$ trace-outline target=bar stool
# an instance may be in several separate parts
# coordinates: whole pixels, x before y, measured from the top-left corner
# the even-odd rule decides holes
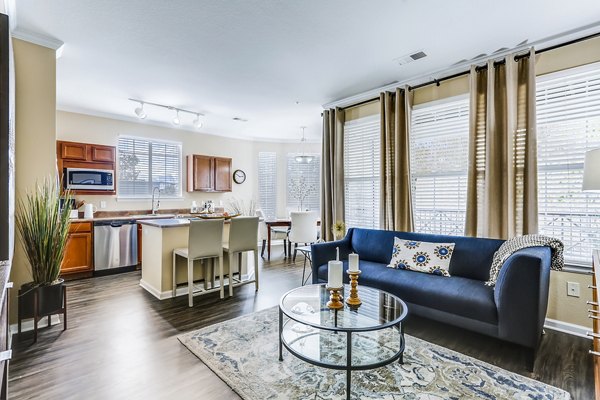
[[[188,248],[178,248],[173,250],[173,297],[176,297],[176,257],[179,256],[187,259],[188,273],[188,297],[189,307],[193,307],[193,295],[194,291],[193,282],[193,269],[195,260],[213,259],[218,258],[219,262],[220,298],[224,298],[223,273],[223,233],[224,219],[216,219],[214,220],[191,220],[189,229],[188,244]],[[206,291],[208,275],[206,273],[206,265],[204,265],[204,285]]]
[[[229,267],[228,273],[229,279],[229,295],[233,297],[233,278],[234,272],[233,263],[234,255],[238,253],[238,269],[237,271],[240,276],[240,283],[248,283],[255,282],[255,289],[257,292],[259,287],[258,276],[258,225],[259,217],[235,217],[230,220],[229,242],[223,246],[223,251],[228,253]],[[254,269],[255,279],[241,282],[241,264],[242,252],[254,251]]]

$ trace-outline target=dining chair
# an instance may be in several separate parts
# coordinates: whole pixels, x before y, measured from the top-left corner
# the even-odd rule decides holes
[[[311,244],[317,241],[317,233],[316,228],[319,216],[316,211],[293,211],[290,213],[291,221],[291,227],[288,236],[289,245],[290,247],[289,251],[291,254],[291,244],[294,243],[293,261],[295,262],[297,251],[298,243]]]
[[[268,230],[269,228],[266,223],[266,219],[264,213],[261,209],[257,209],[255,213],[259,218],[259,237],[261,241],[262,245],[261,250],[261,257],[264,258],[264,254],[268,237]],[[284,248],[284,257],[288,256],[287,255],[287,228],[283,231],[278,230],[275,228],[271,228],[271,240],[283,240]]]
[[[238,254],[237,272],[240,277],[239,281],[241,284],[241,270],[242,252],[254,251],[254,275],[255,289],[257,292],[259,288],[258,273],[258,226],[259,218],[255,216],[253,217],[235,217],[230,220],[229,240],[227,244],[223,245],[223,251],[228,253],[228,258],[229,264],[228,268],[229,288],[229,295],[233,297],[234,275],[234,255]],[[246,283],[253,282],[251,280],[243,282]]]
[[[219,266],[220,298],[224,298],[223,273],[223,235],[224,219],[216,219],[212,220],[190,220],[187,248],[177,248],[173,250],[173,297],[176,297],[176,257],[179,256],[187,259],[187,267],[188,299],[189,307],[193,306],[194,282],[194,261],[200,260],[204,267],[204,289],[207,290],[207,282],[209,278],[206,268],[207,264],[203,263],[204,260],[213,260],[218,258]],[[214,270],[210,275],[214,286]]]

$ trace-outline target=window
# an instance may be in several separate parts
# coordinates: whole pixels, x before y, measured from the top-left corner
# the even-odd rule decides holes
[[[262,210],[266,218],[276,218],[276,199],[277,193],[276,189],[277,173],[277,168],[276,164],[277,160],[277,152],[259,152],[258,157],[258,188],[259,206]]]
[[[538,143],[538,197],[539,233],[560,238],[565,244],[565,261],[573,265],[590,265],[592,250],[600,247],[600,196],[596,193],[582,191],[584,153],[588,150],[600,147],[600,63],[541,76],[537,80],[536,96]]]
[[[346,122],[344,126],[344,174],[345,196],[345,222],[348,228],[353,227],[371,228],[375,229],[380,227],[379,213],[380,205],[380,115],[375,115]]]
[[[465,226],[468,158],[469,116],[469,99],[461,96],[461,99],[454,98],[447,101],[430,103],[415,107],[412,113],[410,149],[411,161],[411,177],[415,231],[428,233],[452,235],[463,235]]]
[[[310,154],[313,158],[312,162],[308,163],[298,163],[294,158],[300,154],[292,153],[287,154],[287,207],[291,210],[303,210],[320,211],[320,155]]]
[[[181,184],[181,143],[154,141],[142,138],[124,137],[119,137],[118,144],[118,160],[119,166],[117,188],[119,197],[140,198],[151,197],[153,188],[158,186],[161,191],[161,197],[181,197],[182,193]]]

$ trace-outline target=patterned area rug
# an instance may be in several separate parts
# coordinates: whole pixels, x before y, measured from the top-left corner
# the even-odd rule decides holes
[[[316,367],[298,359],[284,349],[284,362],[278,362],[278,319],[277,306],[269,309],[210,326],[178,337],[180,341],[245,400],[282,399],[345,399],[345,372]],[[570,395],[565,391],[502,369],[450,350],[407,335],[403,366],[396,362],[374,370],[352,372],[352,399],[424,399],[428,400],[457,399],[570,399]]]

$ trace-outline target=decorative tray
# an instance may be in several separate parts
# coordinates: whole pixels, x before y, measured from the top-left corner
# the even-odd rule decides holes
[[[193,216],[204,219],[231,219],[231,218],[239,216],[241,214],[234,214],[214,213],[207,214],[209,213],[205,214],[197,214]]]

